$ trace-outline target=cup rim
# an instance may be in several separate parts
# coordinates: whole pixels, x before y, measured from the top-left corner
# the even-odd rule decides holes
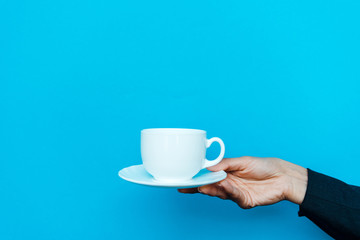
[[[141,134],[163,134],[161,135],[168,134],[206,134],[206,131],[198,129],[180,128],[147,128],[149,129],[145,129],[141,130]]]

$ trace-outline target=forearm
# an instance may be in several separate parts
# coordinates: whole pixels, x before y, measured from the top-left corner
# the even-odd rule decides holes
[[[308,172],[308,185],[304,200],[300,206],[299,216],[305,216],[308,218],[330,235],[336,239],[360,239],[360,188],[355,186],[349,185],[339,180],[333,178],[313,171],[309,169]]]
[[[305,216],[330,235],[336,239],[360,239],[360,188],[355,186],[349,185],[341,181],[288,162],[283,163],[286,184],[285,197],[288,200],[299,205],[299,216]]]

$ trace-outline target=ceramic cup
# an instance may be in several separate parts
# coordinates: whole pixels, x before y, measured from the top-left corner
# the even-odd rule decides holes
[[[155,128],[153,129],[145,129],[141,131],[141,155],[144,167],[157,181],[174,182],[181,182],[189,180],[194,176],[202,169],[212,166],[218,163],[223,159],[225,151],[225,147],[223,142],[220,138],[214,137],[210,139],[206,139],[206,131],[202,130],[192,129],[166,128]],[[214,142],[219,142],[221,149],[219,156],[214,160],[210,161],[206,159],[206,149]]]

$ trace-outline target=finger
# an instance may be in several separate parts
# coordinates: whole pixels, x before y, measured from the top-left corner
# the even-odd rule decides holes
[[[181,193],[191,193],[191,194],[195,193],[199,193],[198,188],[186,188],[184,189],[179,189],[177,190]]]
[[[224,158],[221,162],[216,165],[206,168],[211,171],[218,171],[222,170],[227,171],[231,171],[240,170],[246,167],[246,166],[249,160],[250,162],[251,157],[241,157],[237,158]]]
[[[237,203],[241,208],[247,209],[252,207],[246,201],[245,196],[242,192],[241,189],[239,189],[233,186],[234,185],[229,182],[230,181],[224,180],[221,183],[221,184],[224,190],[230,199]]]
[[[222,199],[227,199],[228,197],[223,188],[219,183],[214,183],[216,184],[212,184],[199,187],[198,191],[204,194],[211,196],[218,197]]]
[[[235,190],[234,186],[225,179],[225,180],[222,181],[221,184],[224,190],[229,196],[233,198],[234,197],[236,196],[235,191]]]
[[[218,191],[216,195],[218,197],[225,200],[225,199],[229,199],[229,197],[225,190],[224,189],[222,185],[222,182],[219,182],[218,185],[217,190],[218,188]]]

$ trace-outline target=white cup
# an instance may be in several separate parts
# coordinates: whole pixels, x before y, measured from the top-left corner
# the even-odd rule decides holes
[[[170,182],[181,182],[189,180],[194,176],[202,169],[215,165],[223,159],[225,151],[225,147],[223,142],[220,138],[214,137],[210,139],[206,139],[206,131],[202,130],[192,129],[166,128],[156,128],[152,129],[145,129],[141,131],[141,155],[144,167],[156,180]],[[222,148],[219,155],[215,160],[210,161],[206,159],[206,149],[214,142],[218,142]]]

